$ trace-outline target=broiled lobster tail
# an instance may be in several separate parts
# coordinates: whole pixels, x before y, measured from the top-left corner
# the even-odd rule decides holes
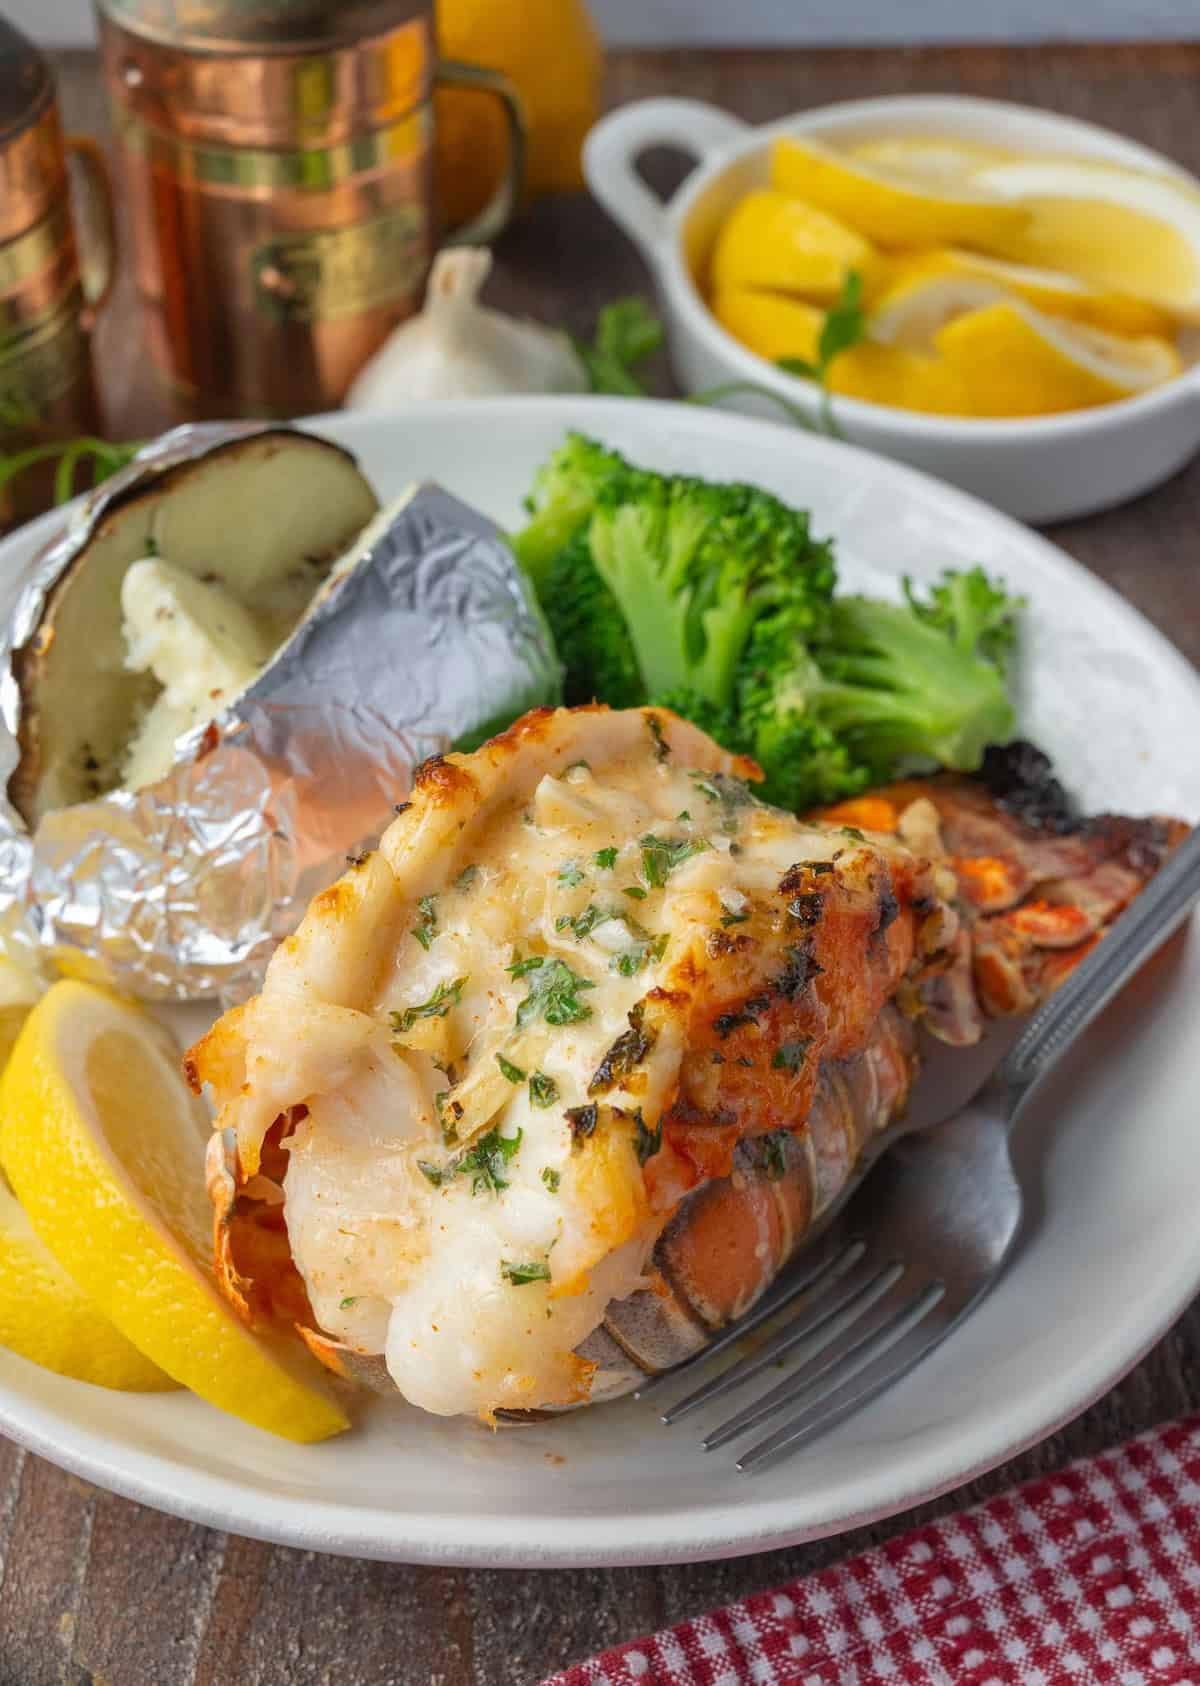
[[[581,1350],[600,1365],[592,1397],[613,1397],[698,1353],[719,1328],[743,1315],[765,1291],[846,1189],[863,1155],[904,1113],[920,1059],[918,1027],[938,1042],[958,1047],[978,1042],[990,1018],[1031,1013],[1070,973],[1188,831],[1178,820],[1102,815],[1082,820],[1072,815],[1043,755],[1026,744],[991,752],[981,781],[944,777],[907,781],[822,812],[820,818],[868,832],[898,835],[920,856],[941,863],[961,922],[943,952],[933,954],[880,1014],[865,1050],[849,1059],[823,1062],[807,1123],[796,1133],[742,1141],[731,1175],[706,1183],[683,1203],[657,1244],[649,1288],[610,1307],[602,1327]]]

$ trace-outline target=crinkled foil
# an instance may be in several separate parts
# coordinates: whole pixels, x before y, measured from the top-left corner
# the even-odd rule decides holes
[[[425,485],[377,519],[358,542],[366,548],[354,567],[317,603],[256,682],[210,726],[179,743],[170,775],[136,794],[120,791],[46,815],[32,837],[9,804],[0,805],[0,931],[77,975],[97,975],[150,1000],[238,999],[256,988],[276,941],[296,926],[310,897],[384,829],[422,759],[457,744],[475,742],[557,693],[560,672],[547,634],[510,551],[494,525],[435,485]],[[20,701],[10,655],[36,628],[44,599],[74,549],[69,534],[31,564],[0,652],[0,771],[5,787],[16,760]],[[91,512],[120,493],[149,461],[162,467],[247,427],[177,428],[99,493]]]

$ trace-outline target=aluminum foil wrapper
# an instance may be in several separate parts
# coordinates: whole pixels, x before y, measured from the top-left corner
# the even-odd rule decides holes
[[[556,699],[560,674],[549,636],[512,555],[495,525],[435,485],[424,485],[375,520],[355,546],[360,559],[306,616],[257,681],[208,727],[179,742],[170,775],[137,793],[120,791],[45,815],[33,836],[7,802],[0,806],[0,933],[13,947],[27,946],[65,971],[106,979],[143,998],[181,1001],[220,996],[227,1004],[255,990],[276,942],[298,923],[311,897],[384,830],[421,760],[456,745],[475,744],[531,707]],[[62,540],[30,566],[0,651],[0,769],[5,785],[16,762],[20,701],[9,658],[37,625],[43,601],[69,554],[79,517]],[[148,461],[163,467],[243,428],[175,429],[99,492],[88,514],[121,491]]]

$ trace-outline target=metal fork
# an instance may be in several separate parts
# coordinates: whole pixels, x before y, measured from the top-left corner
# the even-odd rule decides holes
[[[739,1470],[752,1471],[792,1453],[859,1410],[913,1369],[972,1311],[1000,1276],[1020,1234],[1023,1200],[1008,1152],[1009,1130],[1034,1091],[1083,1031],[1184,919],[1200,892],[1200,832],[1198,827],[1178,846],[1153,880],[1033,1019],[971,1103],[943,1124],[901,1135],[875,1165],[863,1187],[802,1259],[795,1274],[691,1362],[648,1385],[655,1388],[744,1342],[748,1333],[790,1307],[794,1315],[775,1334],[661,1414],[669,1425],[745,1384],[802,1347],[800,1366],[710,1432],[702,1443],[707,1451],[723,1446],[787,1411],[783,1424],[736,1460]]]

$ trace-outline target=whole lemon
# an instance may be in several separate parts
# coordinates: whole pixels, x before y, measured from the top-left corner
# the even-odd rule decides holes
[[[583,138],[598,115],[603,59],[600,39],[583,0],[462,0],[437,0],[437,24],[440,55],[505,73],[521,95],[528,127],[526,196],[582,186],[580,157]],[[450,229],[481,211],[499,185],[507,165],[508,147],[505,118],[493,94],[445,87],[436,95],[438,192],[442,217]]]

